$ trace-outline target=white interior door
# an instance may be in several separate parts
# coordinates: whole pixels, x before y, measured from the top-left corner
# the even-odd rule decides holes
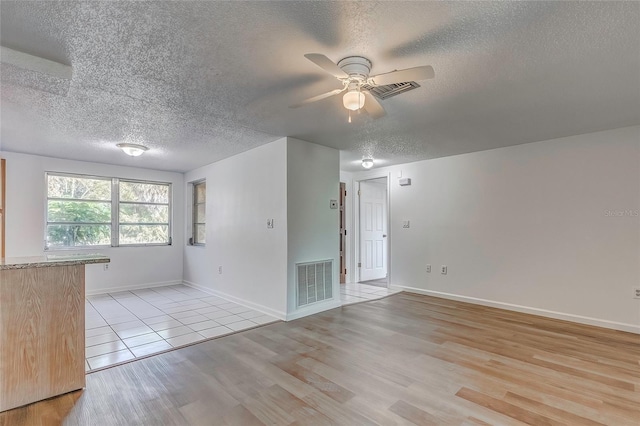
[[[360,281],[363,281],[386,278],[387,274],[387,190],[386,179],[360,182],[360,219]]]

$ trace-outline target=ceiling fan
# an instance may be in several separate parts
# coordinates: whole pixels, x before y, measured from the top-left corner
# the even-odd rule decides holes
[[[373,76],[369,76],[371,68],[371,61],[363,57],[355,56],[346,57],[336,64],[324,55],[315,53],[310,53],[303,56],[336,78],[342,83],[343,87],[335,90],[312,97],[290,107],[297,108],[345,92],[343,99],[343,106],[352,112],[362,108],[373,118],[379,118],[387,114],[379,102],[366,88],[434,78],[435,74],[432,66],[420,66]]]

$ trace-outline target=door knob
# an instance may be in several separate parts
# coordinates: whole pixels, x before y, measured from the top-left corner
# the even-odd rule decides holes
[[[381,236],[385,238],[388,236],[385,234],[384,234]]]

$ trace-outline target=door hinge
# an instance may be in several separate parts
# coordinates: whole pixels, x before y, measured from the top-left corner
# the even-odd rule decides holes
[[[358,196],[362,195],[361,194],[361,190],[358,190]]]
[[[358,265],[356,266],[361,267],[361,262],[358,262]]]

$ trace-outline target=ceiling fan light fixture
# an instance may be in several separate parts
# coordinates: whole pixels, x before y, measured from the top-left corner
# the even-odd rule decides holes
[[[362,160],[362,165],[365,169],[369,169],[373,167],[374,163],[374,160],[371,158],[366,158]]]
[[[361,109],[364,106],[365,100],[364,94],[358,90],[349,90],[343,97],[343,104],[345,108],[354,111]]]
[[[141,155],[148,150],[148,147],[142,145],[129,143],[119,143],[115,146],[123,150],[122,151],[126,154],[130,156],[136,157]]]

